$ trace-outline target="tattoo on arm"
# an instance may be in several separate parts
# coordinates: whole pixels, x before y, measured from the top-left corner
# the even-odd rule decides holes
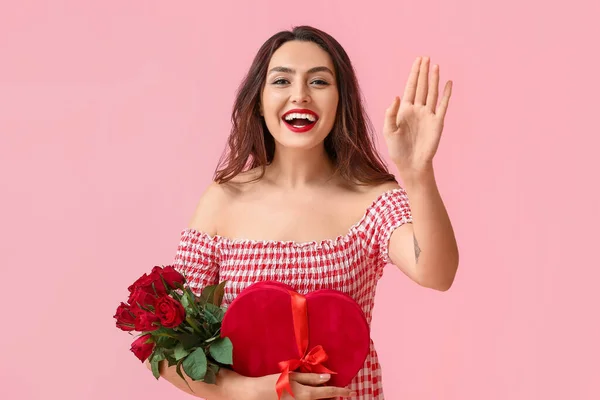
[[[415,259],[418,264],[418,262],[419,256],[421,252],[421,250],[419,246],[415,235],[413,234],[414,241],[415,253]]]

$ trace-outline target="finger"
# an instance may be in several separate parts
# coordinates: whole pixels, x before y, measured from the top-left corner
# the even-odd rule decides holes
[[[424,105],[426,101],[428,90],[429,68],[429,57],[424,57],[420,67],[418,78],[416,93],[414,104]]]
[[[392,104],[386,109],[384,123],[384,132],[394,131],[397,127],[396,121],[400,103],[400,99],[396,95]]]
[[[322,384],[330,379],[330,374],[325,374],[305,373],[291,372],[290,375],[290,381],[295,381],[299,383],[304,385],[315,386]]]
[[[432,69],[432,73],[426,105],[431,111],[433,113],[435,113],[438,100],[439,72],[439,65],[435,64]]]
[[[445,117],[448,106],[452,91],[452,87],[453,83],[452,81],[448,81],[446,84],[442,98],[438,107],[435,113],[437,115],[443,120]]]
[[[347,388],[343,388],[332,386],[326,386],[324,387],[312,388],[309,398],[312,399],[325,399],[339,397],[351,397],[357,394],[351,390]]]
[[[421,62],[421,57],[417,57],[413,64],[405,89],[403,96],[403,101],[407,101],[409,104],[414,102],[417,85],[419,73],[419,70]]]

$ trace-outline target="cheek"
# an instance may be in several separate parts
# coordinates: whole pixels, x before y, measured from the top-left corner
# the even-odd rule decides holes
[[[277,111],[271,110],[272,111],[266,110],[265,109],[266,112],[264,117],[267,124],[267,126],[274,127],[278,125],[278,124],[283,122],[278,117]]]
[[[338,104],[338,100],[336,96],[332,98],[328,99],[327,116],[327,124],[329,125],[333,125],[335,121],[336,117]]]
[[[280,92],[270,91],[266,91],[263,95],[262,103],[265,113],[271,114],[280,112],[282,107],[284,106],[287,98],[284,94]]]
[[[282,122],[279,117],[282,113],[286,104],[285,99],[281,99],[275,96],[270,96],[269,98],[265,98],[263,104],[263,108],[264,118],[267,123],[272,125],[277,124]]]
[[[331,91],[333,92],[320,93],[319,96],[314,98],[315,102],[317,102],[322,110],[327,113],[328,117],[332,116],[335,118],[334,114],[335,114],[337,109],[339,100],[339,96],[337,92]]]

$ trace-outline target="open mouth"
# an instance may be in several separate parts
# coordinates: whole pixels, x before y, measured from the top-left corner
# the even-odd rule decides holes
[[[304,113],[295,112],[291,113],[287,113],[282,119],[289,129],[295,132],[305,132],[310,130],[316,123],[319,117],[312,113]]]

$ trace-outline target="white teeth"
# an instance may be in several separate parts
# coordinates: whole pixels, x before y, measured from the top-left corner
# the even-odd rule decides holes
[[[285,118],[286,121],[289,121],[293,119],[306,119],[310,121],[311,122],[315,122],[316,120],[315,116],[310,114],[291,113],[291,114],[286,115]]]

